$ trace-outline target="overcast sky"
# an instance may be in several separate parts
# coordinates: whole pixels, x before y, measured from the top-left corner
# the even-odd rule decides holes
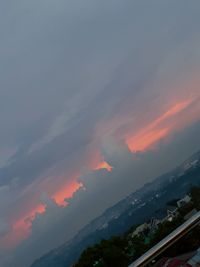
[[[200,35],[199,31],[200,19],[200,1],[196,0],[51,0],[1,0],[0,7],[0,238],[0,267],[28,267],[35,259],[71,238],[84,225],[121,199],[162,173],[175,167],[200,148],[200,84]]]

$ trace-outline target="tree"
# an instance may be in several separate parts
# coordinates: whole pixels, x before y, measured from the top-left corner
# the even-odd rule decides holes
[[[196,209],[200,210],[200,187],[195,186],[191,188],[190,193],[192,199],[192,203],[193,202]]]

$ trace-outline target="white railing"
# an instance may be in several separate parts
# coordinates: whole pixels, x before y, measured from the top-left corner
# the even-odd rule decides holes
[[[198,212],[192,217],[180,226],[170,234],[153,247],[143,255],[131,264],[129,267],[142,267],[146,266],[150,263],[158,256],[182,237],[191,230],[195,227],[200,224],[200,212]]]

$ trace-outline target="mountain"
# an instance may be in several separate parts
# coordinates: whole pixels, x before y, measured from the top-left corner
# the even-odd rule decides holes
[[[108,238],[113,235],[121,234],[128,230],[132,226],[146,221],[152,217],[164,217],[166,212],[166,203],[170,200],[177,198],[181,198],[189,189],[193,185],[200,185],[200,151],[199,151],[174,170],[157,178],[152,182],[145,185],[140,189],[130,195],[112,207],[107,210],[99,217],[94,220],[85,227],[71,240],[64,244],[60,247],[50,252],[34,262],[30,267],[70,267],[79,257],[82,251],[87,247],[99,241],[104,238]]]

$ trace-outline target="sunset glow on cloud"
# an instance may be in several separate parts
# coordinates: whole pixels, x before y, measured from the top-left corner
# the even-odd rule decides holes
[[[17,220],[14,222],[13,222],[10,230],[8,234],[7,234],[1,239],[0,240],[0,248],[9,249],[15,247],[30,235],[32,222],[35,218],[37,214],[41,214],[45,212],[45,205],[40,204],[22,217]]]
[[[41,214],[45,213],[46,206],[42,204],[40,204],[33,208],[27,212],[23,215],[11,223],[12,227],[8,233],[4,237],[0,239],[0,247],[5,249],[9,249],[15,247],[27,238],[28,238],[31,232],[32,224],[37,214]],[[70,181],[61,177],[60,186],[51,196],[51,198],[58,206],[63,207],[67,207],[68,203],[67,204],[67,200],[73,197],[74,193],[84,186],[81,182],[77,181],[81,174],[78,171],[77,174],[72,176],[74,177]],[[106,171],[111,172],[113,168],[107,163],[99,153],[94,153],[95,157],[94,155],[90,161],[89,160],[90,171],[97,171],[103,169],[108,170]],[[59,177],[57,177],[57,181],[59,181]]]
[[[55,193],[54,192],[51,198],[55,201],[58,206],[67,206],[67,199],[72,198],[75,192],[77,191],[84,186],[81,182],[78,181],[78,178],[84,173],[80,173],[79,171],[75,174],[71,176],[75,177],[69,181],[65,182],[65,180],[63,180],[63,182],[59,189],[57,189]],[[113,168],[106,162],[100,154],[99,152],[94,152],[96,153],[93,153],[91,158],[87,158],[89,159],[85,161],[88,162],[86,171],[97,171],[103,169],[108,170],[106,171],[111,172]]]
[[[200,1],[172,1],[95,1],[91,0],[63,1],[29,1],[1,0],[0,29],[1,33],[0,54],[2,68],[0,82],[0,121],[1,125],[0,138],[0,267],[27,267],[48,252],[72,239],[87,225],[107,209],[164,173],[169,171],[200,149],[200,34],[199,30],[200,18]]]
[[[153,132],[153,130],[137,136],[134,136],[133,140],[132,138],[127,141],[128,146],[131,151],[144,151],[154,144],[155,143],[165,137],[169,133],[169,129],[165,128],[167,129],[154,130]]]
[[[174,128],[174,124],[176,125],[176,120],[175,116],[182,112],[183,111],[188,107],[191,105],[194,100],[192,97],[187,100],[179,102],[174,105],[167,111],[149,124],[137,133],[132,135],[128,135],[126,139],[126,142],[129,148],[132,152],[139,151],[145,151],[157,142],[158,142],[164,138],[172,132]],[[171,119],[175,119],[175,123],[173,123],[171,123]]]
[[[113,167],[109,165],[106,161],[101,161],[103,162],[99,162],[98,164],[94,169],[94,170],[98,170],[105,169],[109,172],[111,172],[113,168]]]
[[[56,203],[57,205],[62,206],[67,206],[67,199],[73,197],[74,193],[84,186],[83,184],[77,181],[78,178],[81,174],[77,175],[74,175],[75,178],[70,182],[67,182],[63,184],[61,188],[56,191],[53,195],[52,198]],[[108,170],[106,171],[111,172],[113,168],[113,167],[108,164],[99,153],[94,153],[95,157],[94,155],[91,160],[88,160],[90,169],[87,171],[97,171],[103,169]]]
[[[159,116],[151,122],[141,130],[134,134],[127,133],[126,142],[131,152],[140,151],[145,151],[154,146],[156,143],[165,138],[177,128],[183,127],[183,123],[187,125],[193,120],[195,114],[198,119],[199,110],[195,111],[193,115],[185,116],[185,120],[181,121],[178,116],[188,108],[197,99],[191,98],[184,101],[181,101],[173,105],[165,112]],[[32,209],[24,215],[19,218],[12,223],[12,228],[7,235],[0,239],[0,247],[7,248],[15,247],[16,246],[25,239],[28,238],[31,232],[32,223],[34,220],[37,214],[45,214],[45,205],[41,204]],[[60,185],[53,193],[53,186],[51,189],[50,197],[54,200],[57,205],[61,207],[67,207],[68,204],[67,199],[72,198],[77,191],[85,185],[77,180],[81,175],[80,171],[76,171],[76,175],[71,175],[75,178],[69,180],[65,178],[60,179],[59,177],[56,178]],[[109,163],[105,161],[104,157],[97,151],[96,151],[90,155],[86,162],[88,161],[87,168],[89,169],[86,171],[97,171],[103,169],[112,172],[113,168]],[[44,184],[44,188],[49,184]],[[55,179],[51,180],[54,181]]]
[[[37,214],[41,214],[45,213],[46,208],[44,204],[39,204],[34,208],[29,211],[21,217],[20,217],[16,220],[13,222],[11,222],[11,228],[7,234],[2,238],[0,238],[0,248],[9,249],[15,247],[28,237],[31,233],[32,223],[36,217]],[[52,198],[58,206],[63,206],[63,207],[67,206],[67,204],[66,200],[72,197],[75,192],[83,186],[82,184],[75,181],[71,181],[73,182],[68,182],[62,186],[62,188],[55,193],[52,197]]]
[[[56,192],[52,197],[52,198],[56,203],[59,206],[67,206],[67,199],[68,199],[74,196],[72,195],[83,186],[83,184],[76,181],[72,181],[72,182],[64,184],[61,189]]]

